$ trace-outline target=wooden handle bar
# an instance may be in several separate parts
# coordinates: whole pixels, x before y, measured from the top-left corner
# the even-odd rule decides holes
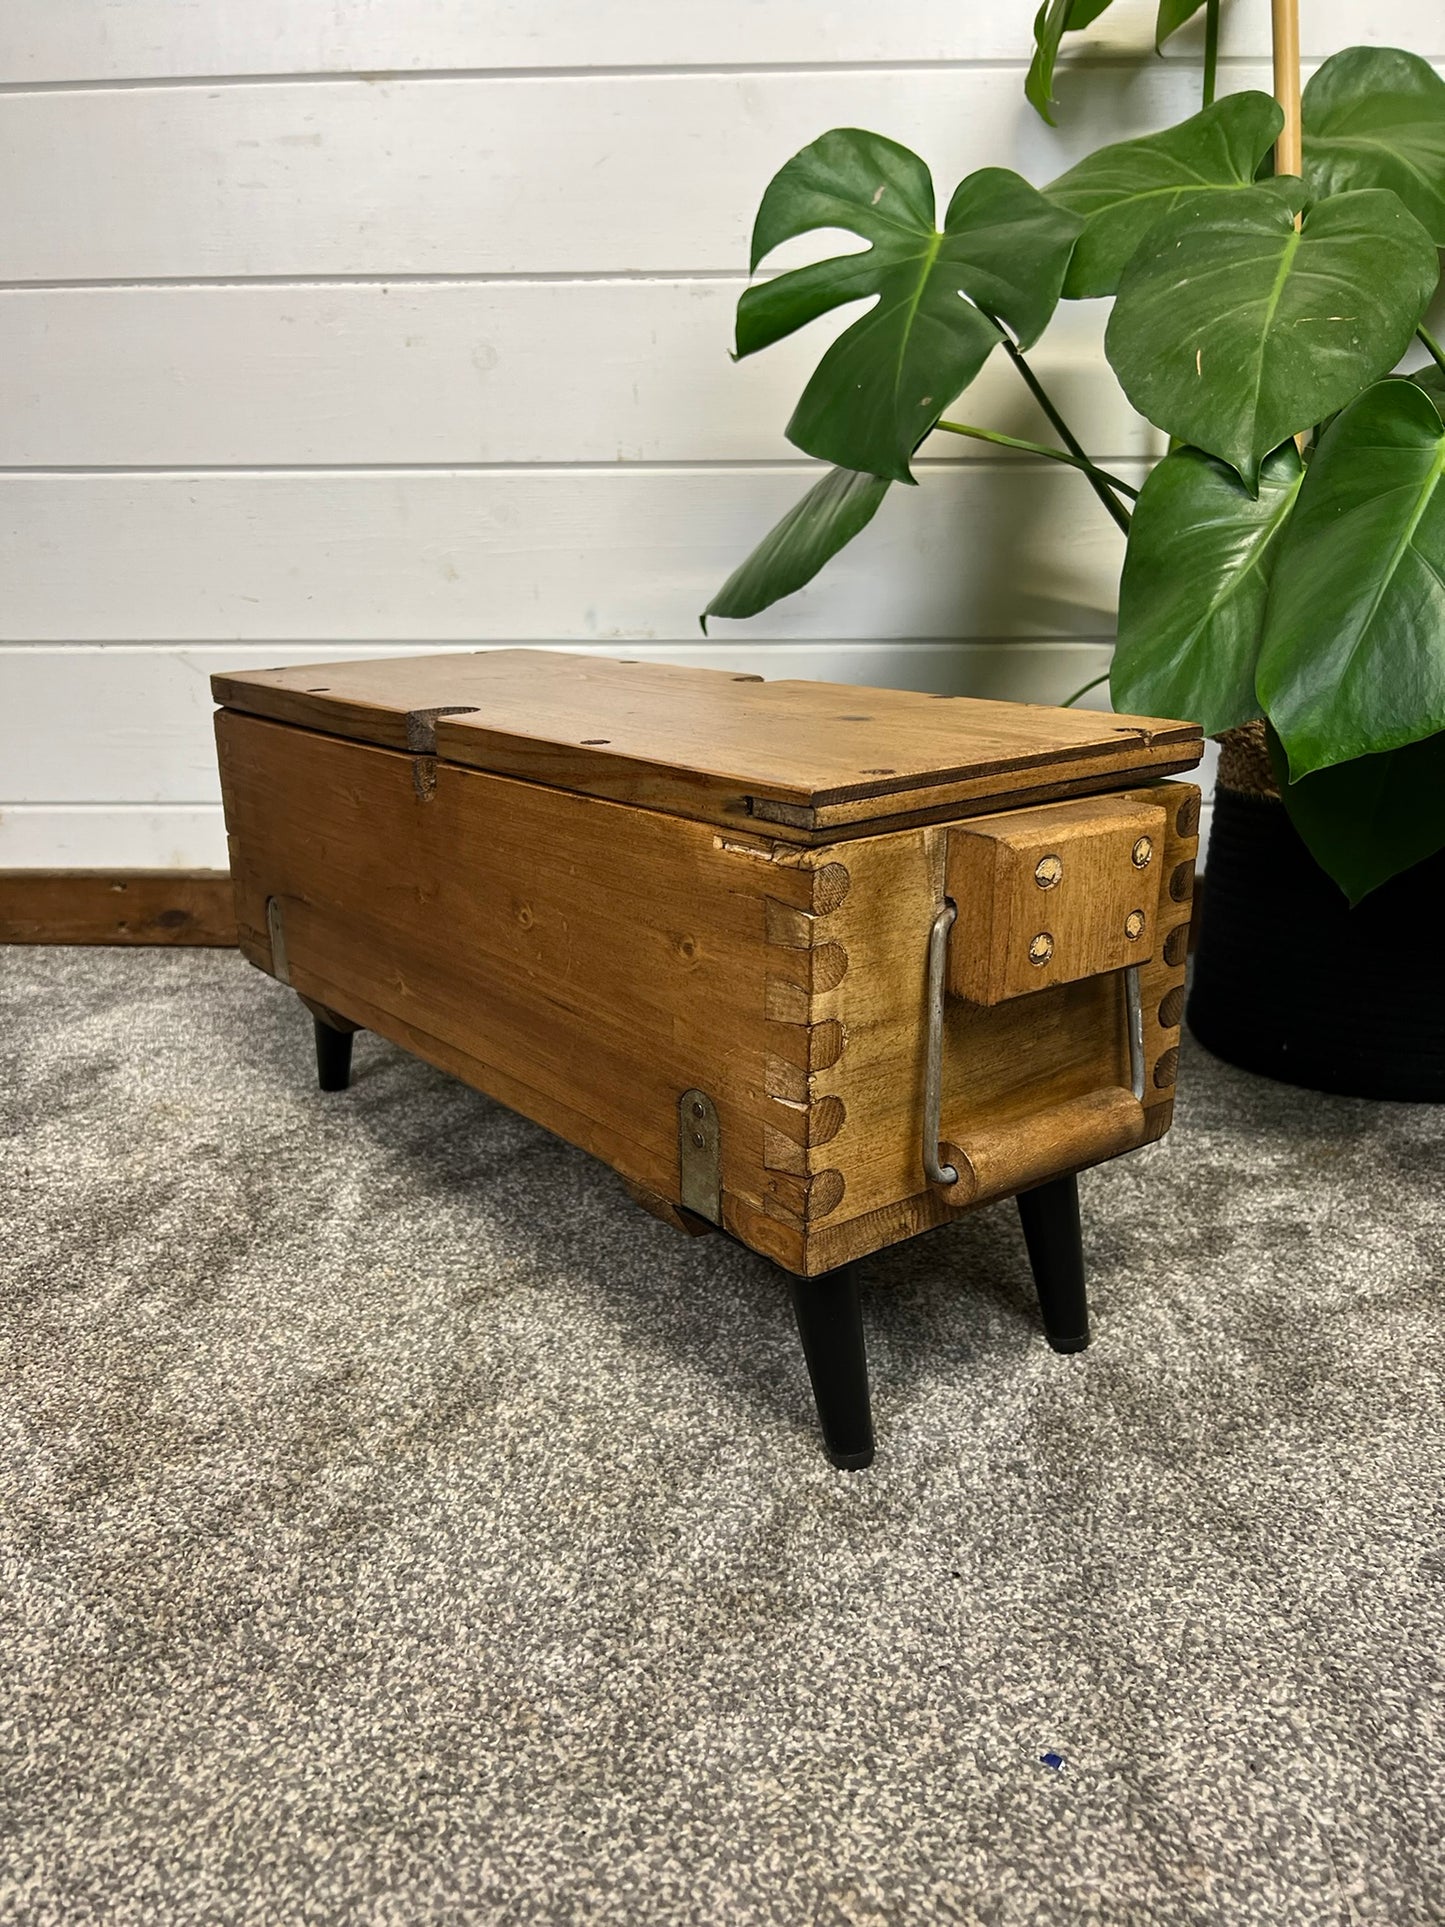
[[[933,1187],[946,1203],[957,1208],[1025,1190],[1048,1179],[1088,1166],[1135,1148],[1143,1141],[1146,1125],[1142,1104],[1129,1091],[1115,1087],[1088,1094],[1004,1125],[977,1131],[966,1145],[943,1144],[940,1148],[943,1163],[953,1165],[959,1176],[953,1185]]]

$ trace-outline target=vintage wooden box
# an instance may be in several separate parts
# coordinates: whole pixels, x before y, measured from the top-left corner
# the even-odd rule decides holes
[[[687,1229],[715,1224],[803,1281],[795,1296],[815,1383],[863,1372],[844,1266],[987,1199],[1054,1186],[1055,1205],[1029,1227],[1036,1270],[1069,1270],[1067,1175],[1160,1136],[1171,1120],[1199,805],[1193,785],[1158,781],[1199,761],[1200,731],[1180,722],[757,677],[533,650],[319,664],[214,677],[218,742],[241,944],[251,961],[299,993],[316,1016],[324,1082],[342,1083],[348,1029],[373,1029],[613,1165],[641,1203]],[[838,1462],[864,1463],[872,1438],[849,1449],[823,1414]]]

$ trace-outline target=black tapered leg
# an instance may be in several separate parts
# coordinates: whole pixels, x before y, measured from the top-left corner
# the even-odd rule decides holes
[[[856,1269],[850,1265],[813,1278],[790,1277],[793,1304],[828,1457],[839,1469],[861,1469],[873,1462],[874,1444],[865,1346]]]
[[[1069,1354],[1087,1347],[1090,1336],[1077,1183],[1075,1175],[1067,1175],[1018,1195],[1017,1202],[1048,1343],[1057,1351]]]
[[[337,1029],[319,1017],[314,1017],[315,1042],[319,1087],[324,1092],[344,1091],[349,1087],[353,1042],[353,1031]]]

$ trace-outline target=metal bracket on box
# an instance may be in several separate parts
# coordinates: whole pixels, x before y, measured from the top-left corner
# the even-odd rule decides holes
[[[702,1090],[690,1089],[681,1095],[678,1105],[680,1203],[686,1209],[716,1224],[721,1224],[720,1132],[717,1112],[712,1100]]]
[[[928,950],[927,1022],[922,1158],[925,1174],[930,1183],[953,1186],[960,1176],[955,1166],[940,1161],[942,1067],[947,941],[957,915],[957,906],[946,898],[938,909],[931,926]]]

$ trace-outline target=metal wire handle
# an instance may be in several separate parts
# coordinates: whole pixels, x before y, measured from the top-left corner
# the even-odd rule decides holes
[[[941,1164],[938,1156],[941,1128],[941,1085],[946,953],[948,936],[957,916],[957,906],[951,899],[945,898],[934,918],[930,934],[928,953],[928,1018],[924,1100],[923,1163],[926,1177],[932,1183],[950,1186],[958,1182],[959,1173],[952,1164]]]
[[[957,905],[946,897],[937,911],[930,930],[928,953],[928,1001],[922,1154],[923,1170],[930,1183],[952,1186],[960,1180],[955,1165],[940,1163],[942,1054],[946,987],[945,980],[948,936],[957,918]],[[1123,970],[1132,1095],[1142,1104],[1145,1088],[1145,1063],[1140,966],[1131,964]]]
[[[1140,965],[1130,965],[1125,968],[1124,974],[1132,1095],[1142,1104],[1145,1092],[1145,1060]]]

